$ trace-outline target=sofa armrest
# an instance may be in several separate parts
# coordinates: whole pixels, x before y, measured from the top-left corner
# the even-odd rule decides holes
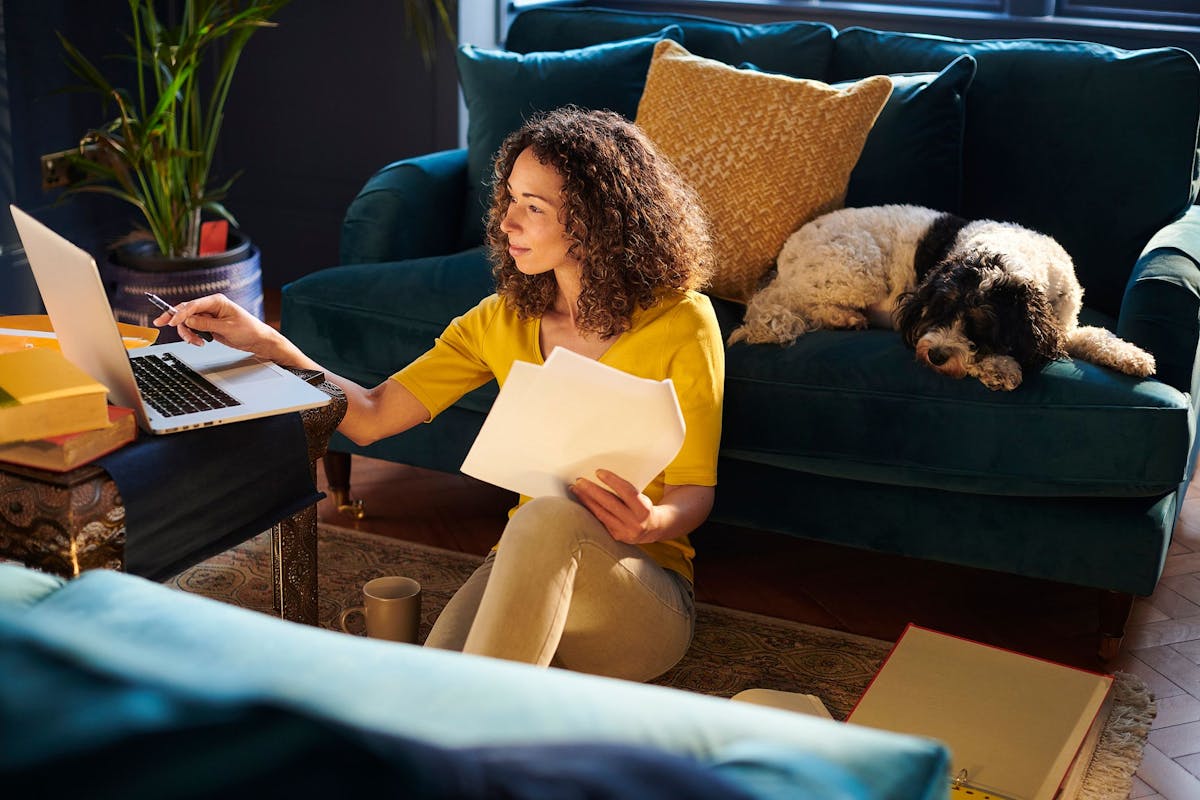
[[[1146,246],[1136,264],[1125,293],[1118,320],[1117,335],[1154,353],[1156,359],[1158,379],[1195,398],[1200,387],[1200,207],[1193,206],[1181,217],[1157,233]]]
[[[462,218],[466,199],[467,165],[466,148],[439,152],[394,162],[375,173],[366,183],[349,206],[342,225],[340,252],[340,264],[386,262],[453,253],[458,249]]]

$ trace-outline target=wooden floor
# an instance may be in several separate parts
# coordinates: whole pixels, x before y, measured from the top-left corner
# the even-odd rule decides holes
[[[1092,669],[1104,668],[1095,655],[1096,592],[1045,582],[864,552],[776,535],[709,524],[695,534],[698,600],[894,641],[908,621],[1031,654]],[[1159,588],[1151,598],[1136,603],[1122,655],[1108,667],[1139,674],[1155,690],[1159,711],[1132,797],[1198,800],[1200,791],[1200,487],[1193,487],[1183,510]],[[512,495],[469,478],[354,457],[352,483],[354,496],[365,501],[367,517],[359,523],[338,514],[329,500],[321,501],[320,516],[323,521],[407,540],[483,555],[499,536]]]

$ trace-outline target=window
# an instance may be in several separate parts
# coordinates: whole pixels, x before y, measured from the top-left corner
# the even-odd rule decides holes
[[[1154,23],[1193,25],[1200,24],[1200,0],[1057,0],[1057,14],[1066,17],[1078,17],[1132,20]]]
[[[903,8],[923,7],[950,8],[973,11],[979,11],[997,13],[1004,13],[1006,0],[866,0],[864,1],[875,5],[892,6]]]

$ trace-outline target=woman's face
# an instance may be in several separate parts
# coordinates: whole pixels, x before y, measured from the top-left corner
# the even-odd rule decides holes
[[[532,150],[527,148],[515,160],[507,185],[509,197],[508,206],[501,220],[500,229],[507,238],[508,250],[520,272],[529,275],[537,275],[562,267],[578,265],[578,260],[568,253],[571,243],[560,215],[563,179],[555,169],[538,161]]]

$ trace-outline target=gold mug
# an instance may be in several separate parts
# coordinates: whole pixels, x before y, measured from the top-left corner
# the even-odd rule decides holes
[[[386,576],[370,580],[363,586],[364,604],[344,610],[339,617],[340,627],[348,633],[347,620],[353,614],[362,613],[365,618],[367,636],[379,639],[417,644],[421,610],[421,585],[412,578],[396,576]]]

